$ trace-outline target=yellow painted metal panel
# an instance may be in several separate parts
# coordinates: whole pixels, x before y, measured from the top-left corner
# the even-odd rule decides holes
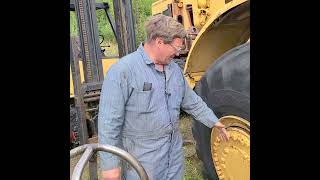
[[[111,66],[113,64],[118,61],[118,58],[113,58],[109,59],[102,59],[103,71],[104,76],[105,76],[107,71]],[[74,89],[72,75],[71,66],[70,69],[70,97],[73,98],[74,96]],[[81,82],[84,82],[84,77],[82,61],[79,61],[80,71],[80,76]]]
[[[245,0],[233,0],[222,7],[218,10],[211,14],[211,17],[201,30],[192,45],[187,58],[186,63],[184,70],[184,74],[186,74],[186,77],[193,77],[193,74],[196,73],[205,72],[208,67],[219,57],[225,52],[239,44],[240,40],[246,42],[250,36],[250,17],[249,19],[250,13],[249,8],[243,16],[235,19],[230,19],[230,23],[227,24],[225,23],[221,25],[218,23],[215,25],[217,19],[223,14],[229,10],[247,1]]]

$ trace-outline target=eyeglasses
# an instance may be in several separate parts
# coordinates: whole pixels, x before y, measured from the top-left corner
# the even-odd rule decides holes
[[[176,54],[180,54],[183,49],[184,48],[174,46],[173,44],[168,44],[175,49],[176,53]]]

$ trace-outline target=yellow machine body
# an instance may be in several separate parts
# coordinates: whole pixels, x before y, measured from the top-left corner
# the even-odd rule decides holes
[[[118,58],[103,58],[102,61],[103,69],[103,73],[105,76],[107,71],[111,66],[111,65],[118,61]],[[70,69],[70,98],[73,98],[74,96],[74,89],[72,75],[71,66]],[[83,67],[82,60],[79,61],[80,70],[80,74],[81,82],[84,82],[84,78]]]
[[[191,88],[195,86],[196,82],[199,81],[206,70],[217,58],[230,49],[247,41],[250,37],[250,7],[244,12],[240,14],[229,14],[230,18],[225,18],[225,22],[221,23],[220,22],[228,13],[232,9],[246,2],[248,0],[234,0],[230,1],[224,0],[160,0],[152,4],[152,14],[171,14],[167,12],[171,12],[173,18],[179,20],[184,26],[192,40],[191,48],[188,51],[188,55],[184,70],[184,74]],[[195,30],[191,31],[193,27]]]
[[[190,43],[184,68],[184,75],[190,87],[194,88],[196,84],[201,78],[209,67],[222,55],[229,50],[246,42],[250,41],[250,5],[247,0],[159,0],[152,4],[152,15],[161,14],[171,16],[183,24],[189,36]],[[250,121],[236,116],[224,116],[219,120],[228,127],[227,129],[230,134],[230,140],[227,144],[221,142],[214,127],[211,136],[211,149],[212,159],[219,179],[250,179]]]

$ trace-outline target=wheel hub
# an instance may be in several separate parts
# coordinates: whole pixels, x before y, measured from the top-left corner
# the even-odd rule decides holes
[[[219,121],[225,125],[230,137],[229,141],[225,142],[221,141],[218,135],[218,130],[214,127],[211,134],[211,150],[213,162],[215,166],[219,179],[238,180],[250,180],[250,122],[246,120],[236,116],[223,116]]]

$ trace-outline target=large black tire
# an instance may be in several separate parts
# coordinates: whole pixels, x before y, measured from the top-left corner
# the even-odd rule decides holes
[[[213,64],[208,69],[195,88],[195,92],[207,103],[208,107],[212,109],[218,118],[228,115],[233,115],[238,116],[250,121],[250,44],[246,43],[230,50],[223,55]],[[206,179],[218,179],[212,160],[210,140],[211,136],[211,128],[209,128],[197,121],[193,120],[192,130],[194,138],[196,142],[196,149],[198,157],[203,163],[204,170],[203,174]]]

